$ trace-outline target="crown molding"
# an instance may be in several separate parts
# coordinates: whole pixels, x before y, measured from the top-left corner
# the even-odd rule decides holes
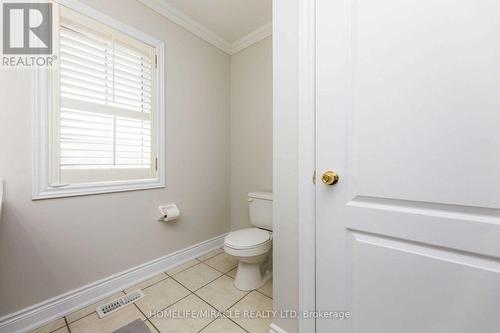
[[[139,2],[153,10],[202,39],[230,55],[232,55],[265,38],[272,35],[272,23],[269,23],[261,27],[232,43],[229,42],[212,31],[186,15],[168,4],[164,1],[158,0],[138,0]]]
[[[259,28],[231,44],[231,54],[234,54],[265,38],[272,35],[272,24],[271,22]]]
[[[157,12],[177,24],[199,37],[228,54],[231,54],[231,44],[216,34],[192,19],[183,13],[174,8],[163,1],[159,0],[137,0],[141,3]]]

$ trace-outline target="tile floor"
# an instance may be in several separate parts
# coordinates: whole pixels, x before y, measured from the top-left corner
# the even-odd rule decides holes
[[[36,333],[110,333],[136,319],[143,319],[153,333],[216,333],[220,332],[235,333],[267,333],[272,319],[265,316],[272,308],[272,280],[257,290],[246,293],[235,288],[233,283],[236,272],[237,262],[235,258],[226,254],[222,249],[217,249],[136,285],[96,303],[65,316],[31,332]],[[95,311],[95,307],[137,289],[142,289],[146,296],[132,305],[127,306],[100,320]],[[205,311],[209,313],[223,312],[228,316],[203,316],[189,315],[190,311]],[[256,313],[258,318],[249,318],[240,314]],[[169,315],[187,315],[183,318],[169,318]]]

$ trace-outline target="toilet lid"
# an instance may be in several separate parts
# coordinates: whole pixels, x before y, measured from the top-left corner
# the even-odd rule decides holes
[[[271,232],[257,228],[249,228],[232,232],[225,237],[225,245],[232,248],[237,249],[246,249],[256,247],[265,243],[271,239]]]

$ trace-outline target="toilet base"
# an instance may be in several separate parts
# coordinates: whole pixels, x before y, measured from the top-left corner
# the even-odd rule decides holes
[[[249,291],[257,289],[264,285],[271,277],[272,273],[269,271],[262,272],[262,263],[252,263],[244,262],[240,261],[238,267],[236,277],[234,283],[235,287],[240,290],[245,291]]]

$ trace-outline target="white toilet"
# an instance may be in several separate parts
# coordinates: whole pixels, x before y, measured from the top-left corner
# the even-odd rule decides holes
[[[239,230],[232,232],[225,237],[224,244],[224,248],[225,252],[238,258],[239,263],[235,280],[235,284],[236,288],[246,291],[257,289],[267,282],[272,276],[269,253],[272,247],[273,208],[272,201],[272,193],[268,192],[250,192],[248,196],[250,223],[256,227]]]

